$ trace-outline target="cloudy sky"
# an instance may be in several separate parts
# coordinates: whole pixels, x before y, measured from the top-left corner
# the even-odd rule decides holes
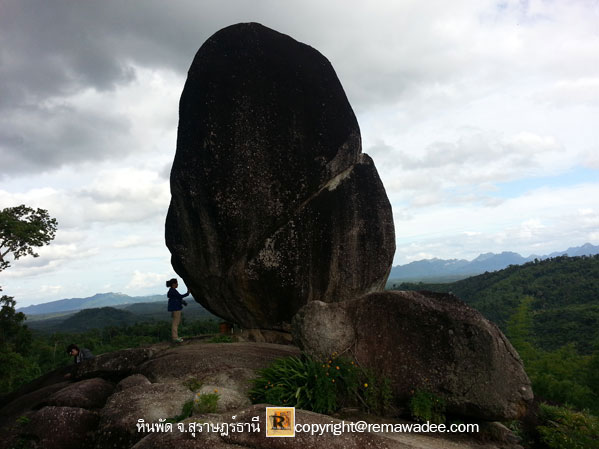
[[[165,279],[174,276],[164,242],[164,222],[170,197],[168,177],[175,151],[178,102],[189,66],[198,48],[214,32],[233,23],[257,21],[316,48],[332,62],[360,122],[364,151],[373,157],[393,206],[397,243],[394,265],[430,257],[471,259],[484,252],[516,251],[523,255],[544,254],[589,242],[599,244],[599,4],[598,0],[512,1],[457,0],[424,1],[216,0],[128,1],[0,0],[0,208],[25,204],[46,209],[60,222],[55,242],[39,251],[40,258],[22,258],[0,275],[0,286],[22,306],[68,297],[81,297],[112,290],[134,295],[163,292]]]

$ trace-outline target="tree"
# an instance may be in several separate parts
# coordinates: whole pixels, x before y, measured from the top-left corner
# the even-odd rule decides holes
[[[32,338],[31,333],[24,323],[26,317],[23,313],[15,311],[16,302],[13,297],[4,295],[0,299],[0,394],[7,393],[24,383],[40,375],[41,371],[38,364],[28,356]],[[0,272],[9,267],[11,261],[27,255],[35,257],[39,256],[33,249],[48,244],[55,236],[57,225],[56,219],[50,217],[47,210],[41,209],[33,209],[24,205],[7,208],[0,211]]]
[[[24,205],[14,207],[6,208],[0,211],[0,272],[10,266],[10,262],[7,258],[10,254],[15,261],[23,256],[28,255],[35,257],[39,256],[33,249],[47,244],[54,239],[57,225],[56,219],[50,217],[47,210],[41,209],[33,209]]]
[[[3,295],[0,299],[0,349],[8,350],[12,352],[16,352],[20,354],[25,354],[31,342],[32,337],[30,332],[24,324],[25,316],[22,312],[16,312],[15,309],[16,302],[13,297]]]

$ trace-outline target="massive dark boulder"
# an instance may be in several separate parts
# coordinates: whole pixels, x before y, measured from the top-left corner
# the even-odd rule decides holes
[[[533,398],[531,385],[518,354],[498,327],[455,296],[429,292],[409,292],[390,291],[370,294],[356,300],[335,304],[313,302],[302,308],[293,320],[293,332],[295,340],[307,353],[320,358],[328,358],[334,353],[352,354],[360,366],[372,369],[379,377],[389,377],[395,399],[401,404],[406,404],[417,390],[429,391],[444,399],[450,414],[486,420],[504,420],[522,418]]]
[[[185,282],[198,302],[215,314],[247,328],[285,329],[298,309],[309,301],[339,302],[384,288],[396,247],[391,207],[371,158],[362,153],[359,126],[342,87],[329,61],[315,49],[259,24],[249,23],[227,27],[210,37],[199,50],[191,66],[181,99],[177,149],[171,173],[171,202],[166,222],[166,243],[172,255],[172,266]]]

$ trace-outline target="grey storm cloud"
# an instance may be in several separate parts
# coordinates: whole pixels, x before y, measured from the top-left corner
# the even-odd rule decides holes
[[[2,89],[9,93],[2,101],[5,106],[8,102],[39,101],[51,97],[71,94],[79,89],[91,87],[101,91],[109,90],[134,79],[133,65],[166,67],[180,71],[185,70],[197,49],[198,43],[204,40],[212,27],[202,25],[202,16],[185,15],[185,4],[177,3],[177,10],[170,3],[157,1],[133,2],[121,2],[109,1],[95,2],[4,0],[0,17],[0,35],[2,39]],[[198,19],[194,26],[193,19]]]
[[[0,174],[7,175],[33,171],[40,171],[70,163],[99,160],[121,154],[122,145],[118,144],[129,128],[127,118],[95,111],[83,111],[67,106],[46,107],[42,106],[27,106],[13,109],[6,114],[0,129],[0,158],[4,163],[0,169]]]
[[[388,48],[380,43],[384,36],[376,36],[370,43],[365,37],[365,30],[356,28],[350,23],[330,21],[340,10],[347,11],[345,2],[334,2],[324,5],[311,1],[286,3],[284,8],[275,0],[222,2],[213,0],[197,1],[186,0],[167,2],[156,0],[124,2],[120,1],[76,2],[64,0],[0,0],[0,113],[5,118],[0,124],[0,154],[5,162],[0,169],[0,176],[14,176],[25,173],[44,171],[77,161],[108,159],[114,154],[108,149],[101,148],[104,142],[123,139],[129,131],[126,117],[119,117],[110,107],[91,112],[77,106],[63,107],[73,96],[90,89],[100,93],[109,93],[135,82],[137,68],[172,71],[184,76],[199,46],[218,29],[237,22],[257,21],[316,47],[347,75],[341,77],[346,89],[352,93],[354,108],[390,101],[400,96],[418,73],[414,63],[404,64],[412,58],[400,48],[395,54],[393,41]],[[418,26],[401,16],[401,8],[392,6],[405,33]],[[120,155],[142,150],[126,143],[119,151]],[[359,1],[350,22],[362,23]],[[355,51],[368,56],[362,65],[356,62]],[[394,23],[375,13],[374,19],[386,21],[387,28]],[[374,70],[364,71],[364,64],[375,66]],[[401,63],[388,64],[396,55]],[[368,20],[368,27],[376,26],[373,20]]]
[[[579,45],[591,31],[584,27],[562,27],[559,32],[547,33],[550,22],[517,2],[482,2],[478,0],[414,2],[381,1],[376,3],[345,0],[318,1],[234,0],[224,2],[216,0],[138,1],[0,0],[0,137],[0,176],[11,176],[48,170],[74,162],[108,160],[116,154],[120,156],[145,151],[129,139],[132,127],[122,108],[100,107],[72,101],[73,97],[90,90],[107,95],[137,82],[142,69],[170,71],[183,78],[199,46],[212,34],[223,27],[240,22],[257,21],[315,47],[331,61],[358,116],[386,105],[401,106],[402,114],[421,121],[458,102],[466,103],[512,81],[531,80],[546,73],[572,78],[589,75],[580,60],[596,54],[596,44]],[[553,12],[557,17],[571,10],[557,3]],[[557,59],[553,49],[557,43],[567,50]],[[135,102],[136,98],[128,97],[119,101]]]
[[[44,171],[74,162],[101,160],[141,150],[125,143],[130,127],[129,119],[109,108],[91,110],[69,101],[70,97],[90,89],[105,94],[136,81],[135,67],[159,68],[184,73],[201,43],[215,30],[209,15],[202,12],[195,2],[181,2],[174,4],[159,1],[127,2],[104,1],[96,2],[1,0],[0,5],[0,114],[4,117],[0,124],[0,176],[12,176],[24,173]]]

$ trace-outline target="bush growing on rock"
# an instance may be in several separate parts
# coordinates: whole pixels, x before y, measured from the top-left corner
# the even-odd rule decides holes
[[[253,403],[267,403],[275,405],[290,406],[325,414],[330,414],[345,406],[358,406],[370,412],[383,413],[391,404],[391,396],[388,378],[377,379],[374,373],[364,371],[351,360],[333,354],[328,360],[318,360],[306,355],[276,359],[266,368],[259,371],[259,377],[253,380],[253,387],[250,391],[250,397]]]
[[[197,393],[194,399],[194,411],[201,414],[206,413],[216,413],[220,396],[216,389],[213,393]]]

